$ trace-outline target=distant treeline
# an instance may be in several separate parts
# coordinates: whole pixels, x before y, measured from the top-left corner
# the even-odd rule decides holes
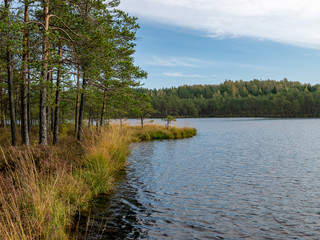
[[[199,85],[189,86],[185,85],[177,88],[166,88],[158,90],[138,89],[138,92],[145,93],[151,96],[153,108],[156,110],[151,117],[164,117],[168,115],[172,115],[178,117],[320,117],[320,85],[302,84],[298,82],[292,82],[285,79],[279,81],[270,80],[234,81],[227,80],[223,83],[218,85]]]

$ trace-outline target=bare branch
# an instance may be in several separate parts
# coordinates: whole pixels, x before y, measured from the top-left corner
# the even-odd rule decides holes
[[[71,42],[73,42],[73,40],[69,34],[68,35],[67,31],[61,28],[57,27],[53,27],[50,29],[54,30],[58,30],[63,32],[67,35]]]
[[[45,26],[42,22],[34,21],[29,21],[25,23],[28,23],[26,24],[33,23],[38,24],[42,26],[44,29],[45,27]]]

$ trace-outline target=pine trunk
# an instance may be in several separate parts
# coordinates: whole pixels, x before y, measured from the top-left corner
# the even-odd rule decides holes
[[[58,135],[59,130],[59,120],[60,102],[60,84],[61,72],[60,67],[57,72],[56,89],[55,109],[54,118],[53,137],[53,144],[57,144],[59,139],[58,140],[59,134]],[[62,44],[60,39],[60,41],[58,54],[59,56],[59,64],[61,68],[62,52]]]
[[[28,65],[27,71],[28,69],[27,79],[28,83],[27,84],[27,110],[28,122],[28,126],[29,136],[30,138],[31,128],[31,113],[30,96],[30,84],[31,80],[30,75],[30,70]],[[28,62],[30,59],[30,52],[28,52]],[[28,48],[29,46],[29,41],[28,43]]]
[[[6,54],[7,68],[7,72],[8,76],[7,77],[8,83],[9,101],[10,115],[11,135],[11,144],[14,146],[18,145],[17,144],[17,132],[16,127],[15,108],[14,98],[13,85],[13,58],[12,53],[9,46],[7,46]],[[5,8],[6,8],[8,12],[7,14],[9,14],[9,1],[5,0]]]
[[[46,118],[47,132],[47,137],[49,143],[50,135],[50,109],[47,105],[46,108],[46,112],[47,120]]]
[[[54,117],[55,111],[53,107],[50,107],[50,121],[48,121],[48,126],[50,126],[50,130],[49,133],[54,131]],[[53,75],[52,70],[49,75],[50,76],[48,81],[50,81],[51,82],[51,86],[53,86]],[[49,120],[49,117],[48,118]]]
[[[28,62],[28,39],[29,35],[28,28],[27,26],[24,31],[23,40],[23,53],[22,58],[23,64],[22,77],[22,81],[20,86],[21,90],[21,95],[20,93],[21,101],[21,130],[22,144],[29,145],[30,145],[29,131],[28,128],[29,126],[28,121],[27,90],[26,88],[28,80],[27,77],[28,66],[27,68]],[[28,7],[28,3],[26,0],[25,5],[24,21],[26,24],[29,20]]]
[[[53,107],[48,107],[47,113],[48,112],[47,116],[48,122],[47,120],[48,128],[48,142],[49,140],[50,132],[53,132],[54,124],[54,111]],[[54,86],[53,85],[53,76],[52,69],[49,69],[48,72],[48,82],[52,83],[51,84],[50,86]],[[50,89],[50,93],[51,95],[52,87]]]
[[[9,102],[10,115],[11,135],[11,142],[13,146],[16,146],[17,144],[17,130],[15,112],[15,104],[14,100],[13,83],[13,64],[12,55],[8,47],[7,54],[7,64],[8,78],[8,82]]]
[[[5,110],[4,103],[4,99],[3,94],[4,96],[3,89],[4,88],[0,87],[0,96],[1,112],[1,116],[0,123],[1,127],[5,127]]]
[[[106,106],[106,100],[107,92],[108,91],[104,90],[104,94],[103,103],[101,114],[100,121],[100,126],[102,127],[104,122],[104,118]]]
[[[47,35],[49,27],[49,0],[43,0],[44,8],[43,6],[44,16],[44,22],[43,41],[42,58],[43,64],[42,77],[40,81],[40,113],[39,140],[39,144],[43,145],[47,145],[48,143],[48,137],[47,130],[48,132],[47,114],[46,107],[47,93],[46,82],[48,78],[48,39]]]
[[[15,118],[17,123],[19,119],[18,118],[19,114],[18,116],[19,109],[20,111],[19,106],[19,99],[18,101],[19,97],[19,89],[17,86],[14,90],[16,91],[14,91],[15,95],[14,99],[15,107]],[[13,67],[13,64],[12,65]]]
[[[52,107],[47,106],[49,105],[48,102],[47,102],[46,107],[47,121],[47,133],[48,143],[50,140],[50,134],[53,130],[52,125],[53,125],[52,120],[53,122],[52,113],[53,115],[53,111]],[[51,85],[50,86],[52,86],[53,81],[52,76],[52,72],[50,68],[48,68],[48,72],[47,77],[48,75],[47,83],[49,83],[50,81]],[[52,94],[51,93],[52,88],[51,87],[48,89],[47,87],[47,101],[48,101],[48,96]],[[48,45],[48,48],[50,48],[50,45]]]
[[[17,128],[16,124],[15,105],[14,99],[13,82],[13,68],[12,55],[10,51],[8,49],[7,56],[7,62],[8,82],[8,86],[9,100],[10,120],[11,129],[12,145],[15,146],[16,146],[17,142],[17,133],[16,128]]]
[[[80,81],[80,72],[78,67],[77,82],[77,91],[76,102],[75,117],[75,131],[77,134],[78,127],[79,107],[79,97]]]
[[[86,86],[86,82],[85,75],[83,78],[82,89],[80,105],[79,112],[78,129],[77,139],[81,142],[82,140],[82,129],[84,113],[85,100],[86,96],[85,94]]]

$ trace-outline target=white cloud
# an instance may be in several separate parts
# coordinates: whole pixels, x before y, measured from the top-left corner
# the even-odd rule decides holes
[[[178,72],[167,72],[163,73],[163,75],[171,77],[177,77],[192,78],[207,78],[207,76],[201,75],[191,75],[185,74]]]
[[[177,67],[198,67],[198,65],[200,62],[200,60],[192,58],[172,57],[167,57],[151,56],[151,58],[149,57],[145,57],[148,58],[144,63],[146,65],[158,66]]]
[[[165,0],[122,0],[120,7],[132,14],[144,19],[206,32],[208,36],[215,37],[253,37],[253,38],[270,40],[306,47],[320,48],[320,0]]]
[[[212,67],[225,68],[234,67],[238,67],[252,69],[265,70],[270,69],[270,67],[257,65],[247,64],[234,62],[214,61],[199,59],[197,58],[187,57],[165,56],[167,57],[162,56],[150,55],[145,55],[144,57],[143,55],[144,62],[141,64],[146,66],[169,67],[190,67],[195,68]]]

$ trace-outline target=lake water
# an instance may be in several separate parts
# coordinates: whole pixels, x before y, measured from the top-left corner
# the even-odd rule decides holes
[[[119,184],[112,195],[100,196],[96,202],[96,207],[91,214],[87,231],[89,239],[320,239],[320,119],[287,119],[235,118],[233,119],[178,119],[177,124],[198,128],[198,136],[189,139],[148,142],[133,144],[127,167],[119,177]]]

